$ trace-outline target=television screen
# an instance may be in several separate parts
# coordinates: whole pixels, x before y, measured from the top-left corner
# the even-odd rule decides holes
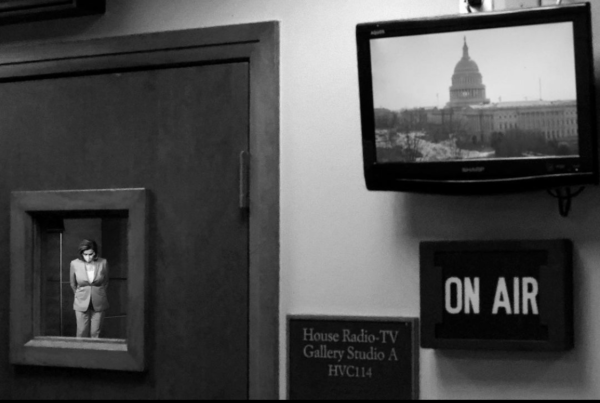
[[[573,29],[572,22],[517,27],[475,30],[371,40],[377,155],[378,162],[425,162],[464,159],[529,158],[563,155],[579,155],[577,124],[577,105]]]
[[[431,192],[477,192],[523,190],[539,187],[552,187],[597,182],[595,113],[593,91],[594,85],[588,3],[572,6],[416,20],[363,24],[357,27],[365,168],[368,186],[374,190],[411,190]]]

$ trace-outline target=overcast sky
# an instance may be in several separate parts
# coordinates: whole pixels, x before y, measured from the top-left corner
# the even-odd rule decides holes
[[[443,107],[449,100],[449,89],[455,66],[462,59],[463,43],[466,36],[470,56],[477,64],[482,75],[488,98],[493,102],[504,101],[538,100],[540,96],[539,80],[542,79],[542,99],[547,100],[576,100],[574,55],[572,22],[529,26],[456,32],[406,37],[376,39],[371,41],[371,48],[373,72],[373,84],[375,107],[382,107],[394,110],[405,108],[433,106]]]

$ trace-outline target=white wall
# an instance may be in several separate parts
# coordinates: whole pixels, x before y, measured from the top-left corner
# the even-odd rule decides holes
[[[285,319],[287,314],[401,316],[419,317],[419,281],[418,244],[425,240],[570,238],[574,241],[576,258],[576,349],[565,354],[455,352],[450,354],[421,349],[421,393],[424,398],[600,398],[600,390],[600,324],[600,266],[600,190],[590,188],[574,201],[570,218],[559,218],[556,201],[543,192],[495,197],[449,197],[367,192],[363,181],[357,73],[354,33],[356,23],[456,13],[459,8],[455,0],[108,0],[108,13],[100,19],[87,18],[0,28],[0,43],[16,43],[29,40],[101,37],[272,20],[280,21],[281,29],[281,397],[285,397]],[[600,40],[600,2],[593,1],[596,41]],[[596,45],[596,74],[600,78],[600,45]]]

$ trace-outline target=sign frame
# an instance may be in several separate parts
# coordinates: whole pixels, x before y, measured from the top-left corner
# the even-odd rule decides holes
[[[374,317],[362,316],[341,316],[319,315],[287,315],[286,321],[287,357],[286,376],[287,374],[286,397],[287,400],[292,400],[292,355],[291,357],[292,343],[291,327],[293,321],[310,321],[336,323],[358,323],[363,322],[372,325],[393,322],[394,324],[407,323],[410,327],[410,336],[411,340],[410,349],[411,371],[411,389],[410,394],[412,400],[419,400],[420,394],[420,357],[419,334],[419,318],[413,317],[388,317],[378,316]]]
[[[553,240],[517,240],[495,241],[440,241],[420,242],[421,348],[443,349],[521,351],[566,351],[574,348],[573,281],[573,246],[571,241],[566,239],[557,239]],[[448,253],[460,253],[465,254],[494,252],[528,253],[532,251],[546,253],[548,263],[539,266],[539,294],[537,298],[539,305],[540,324],[548,327],[548,338],[543,340],[514,339],[444,338],[436,336],[436,324],[443,322],[445,290],[442,268],[436,266],[435,259],[437,254]]]

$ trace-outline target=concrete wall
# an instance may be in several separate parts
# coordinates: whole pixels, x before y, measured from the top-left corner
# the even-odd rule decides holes
[[[108,13],[104,16],[0,28],[0,43],[102,37],[272,20],[281,22],[281,370],[281,396],[285,397],[285,319],[288,314],[399,316],[419,317],[419,283],[418,244],[426,240],[571,238],[575,243],[576,350],[565,354],[453,352],[421,351],[421,394],[423,398],[600,398],[600,384],[595,377],[600,375],[600,291],[594,286],[600,283],[600,189],[590,188],[575,200],[570,218],[560,218],[555,200],[543,192],[492,197],[449,197],[367,192],[362,175],[358,87],[354,33],[356,23],[383,20],[433,16],[458,12],[457,1],[443,0],[108,0]],[[593,1],[596,73],[600,80],[600,2]]]

